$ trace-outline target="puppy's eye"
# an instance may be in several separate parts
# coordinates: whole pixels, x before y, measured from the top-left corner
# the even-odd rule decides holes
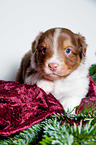
[[[44,54],[46,53],[46,47],[43,47],[41,51],[43,55]]]
[[[65,51],[66,54],[70,54],[71,52],[72,51],[68,48],[66,48]]]

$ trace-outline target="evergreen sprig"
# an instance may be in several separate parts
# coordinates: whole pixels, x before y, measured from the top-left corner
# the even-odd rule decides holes
[[[96,83],[96,64],[92,64],[90,68],[89,69],[89,74],[92,78],[95,83]]]
[[[41,133],[42,135],[42,128],[41,123],[37,123],[39,124],[36,124],[31,127],[30,127],[27,129],[19,133],[19,135],[17,135],[12,138],[11,137],[6,140],[2,140],[0,141],[0,145],[26,145],[31,144],[29,143],[35,144],[38,139],[38,138],[40,135]]]
[[[84,119],[79,122],[79,126],[77,123],[73,123],[73,125],[71,125],[69,121],[69,124],[68,122],[64,122],[63,126],[61,123],[62,123],[62,119],[60,120],[58,119],[63,118],[64,118],[64,115],[59,115],[59,116],[57,115],[56,117],[56,114],[54,118],[54,116],[50,119],[46,119],[43,125],[44,127],[43,126],[44,131],[44,135],[42,141],[39,142],[40,145],[51,145],[49,144],[56,145],[56,144],[63,145],[77,145],[81,144],[82,145],[86,145],[90,144],[91,145],[96,144],[96,117],[92,118],[92,116],[87,117],[89,118],[82,118]],[[75,119],[77,118],[78,121],[78,117],[77,115]],[[80,115],[79,118],[80,120]],[[70,120],[72,119],[71,117]],[[86,121],[86,125],[85,123]]]

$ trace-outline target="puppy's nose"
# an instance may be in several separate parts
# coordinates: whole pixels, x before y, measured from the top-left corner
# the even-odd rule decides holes
[[[60,65],[57,63],[49,63],[48,66],[51,71],[56,71],[58,66]]]

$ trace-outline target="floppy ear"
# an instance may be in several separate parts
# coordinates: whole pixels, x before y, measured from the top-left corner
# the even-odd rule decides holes
[[[34,53],[38,45],[40,39],[43,33],[44,32],[40,32],[38,36],[36,38],[32,43],[32,52]]]
[[[84,59],[86,55],[87,45],[87,44],[85,40],[85,37],[83,36],[79,33],[75,35],[77,35],[77,39],[78,47],[80,52],[80,56],[81,60],[83,57]]]

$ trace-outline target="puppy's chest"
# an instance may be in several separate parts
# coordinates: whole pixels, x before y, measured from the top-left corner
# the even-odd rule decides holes
[[[54,82],[55,84],[54,91],[53,89],[52,94],[59,100],[62,98],[68,98],[76,95],[74,94],[77,94],[77,91],[79,88],[78,84],[79,85],[77,81],[73,82],[75,81],[69,81],[62,79],[64,80],[59,80]]]

